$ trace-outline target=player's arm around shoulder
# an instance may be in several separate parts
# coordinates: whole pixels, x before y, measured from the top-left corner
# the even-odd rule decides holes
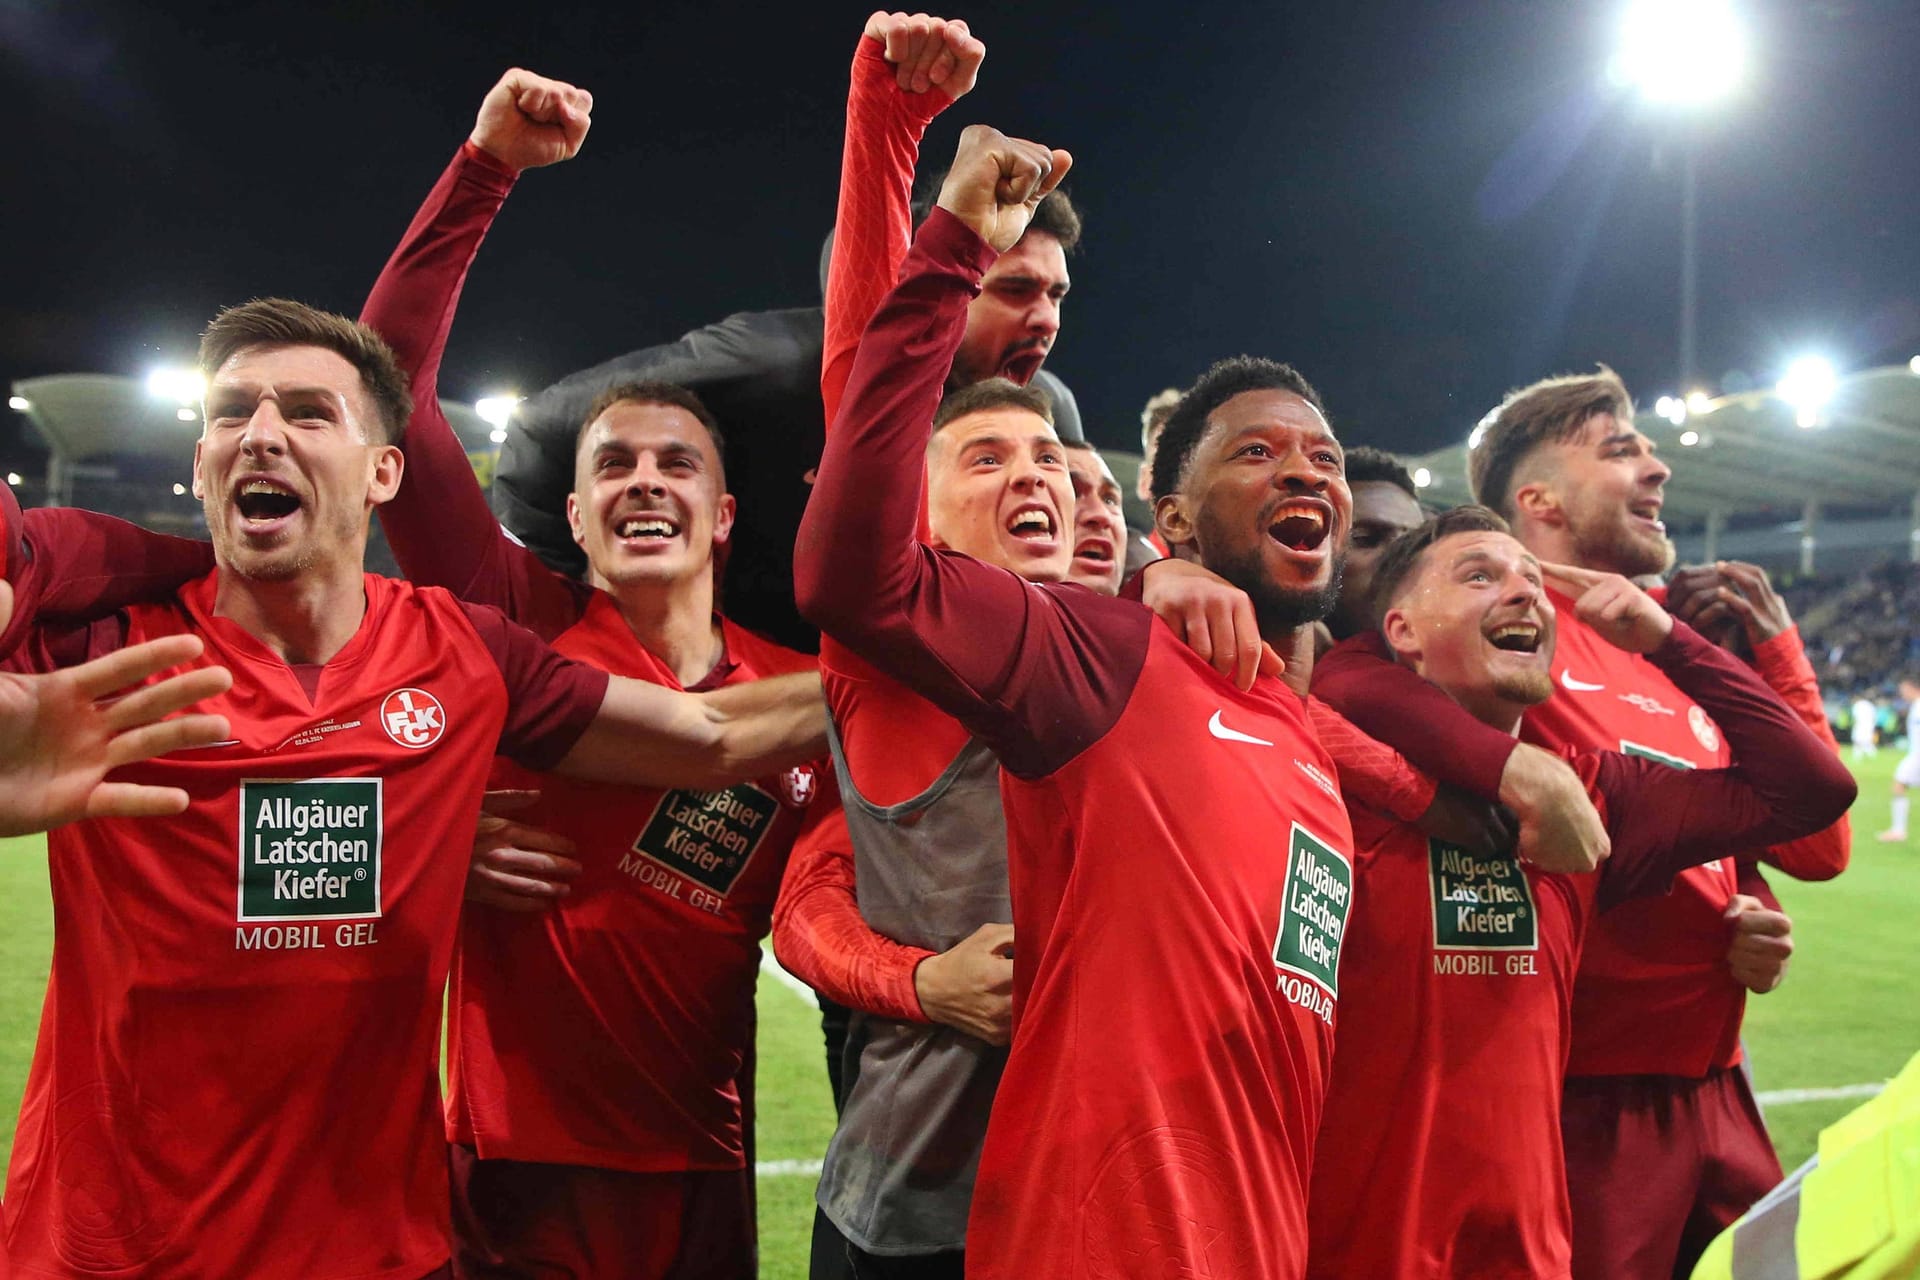
[[[803,671],[697,693],[672,690],[640,680],[612,676],[599,712],[555,769],[570,776],[631,785],[715,789],[816,759],[827,752],[826,715],[818,674]]]

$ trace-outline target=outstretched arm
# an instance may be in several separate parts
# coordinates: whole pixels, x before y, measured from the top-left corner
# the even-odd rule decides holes
[[[852,68],[839,195],[826,294],[822,389],[829,423],[835,418],[864,329],[893,283],[911,240],[911,191],[921,140],[929,122],[973,87],[985,50],[963,21],[880,11],[870,16],[857,47]]]
[[[778,676],[700,693],[687,693],[639,680],[612,676],[599,713],[553,770],[570,776],[638,786],[712,789],[731,785],[826,755],[826,713],[816,672]]]
[[[508,71],[484,99],[473,134],[437,182],[373,287],[360,319],[387,339],[410,378],[415,407],[402,445],[408,460],[399,494],[378,510],[397,560],[413,581],[444,587],[469,602],[492,604],[548,638],[578,619],[579,586],[551,572],[531,553],[511,541],[495,523],[465,450],[439,406],[437,376],[467,271],[520,170],[568,158],[576,152],[588,129],[591,98],[585,91],[516,69]]]

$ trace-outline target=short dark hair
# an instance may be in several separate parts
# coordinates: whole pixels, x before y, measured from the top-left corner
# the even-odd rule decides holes
[[[1037,230],[1054,236],[1059,242],[1063,251],[1070,254],[1077,248],[1083,229],[1082,215],[1065,189],[1057,188],[1040,201],[1028,225],[1028,232]],[[947,169],[940,169],[918,183],[911,204],[913,222],[916,228],[931,214],[947,175]]]
[[[1279,389],[1297,395],[1325,417],[1325,409],[1318,393],[1293,366],[1263,358],[1244,355],[1216,361],[1183,395],[1170,414],[1150,460],[1152,479],[1151,492],[1155,501],[1176,491],[1194,452],[1205,433],[1211,413],[1229,399],[1249,391]]]
[[[1464,505],[1441,513],[1402,533],[1388,545],[1375,566],[1370,611],[1376,626],[1383,620],[1403,586],[1415,575],[1426,552],[1440,540],[1456,534],[1474,532],[1511,533],[1509,523],[1492,509],[1477,505]]]
[[[602,391],[591,403],[576,432],[574,450],[576,454],[588,428],[609,409],[620,404],[649,404],[681,408],[699,421],[707,431],[724,466],[726,453],[724,437],[716,418],[694,391],[678,384],[662,381],[631,381],[613,385]]]
[[[1407,468],[1395,455],[1373,446],[1359,445],[1345,449],[1345,474],[1350,488],[1367,483],[1387,483],[1400,489],[1419,503],[1417,487]]]
[[[1051,426],[1054,420],[1050,399],[1039,387],[1022,386],[1005,378],[993,377],[952,390],[941,401],[933,420],[933,431],[937,433],[951,422],[965,415],[1002,408],[1024,409],[1038,415]]]
[[[407,376],[390,347],[374,330],[353,320],[288,298],[259,298],[219,311],[202,335],[198,357],[199,372],[209,381],[236,353],[253,348],[319,347],[339,355],[355,368],[374,405],[381,444],[398,444],[404,435],[413,407]]]
[[[1511,391],[1477,429],[1469,453],[1469,476],[1474,500],[1509,518],[1513,517],[1512,481],[1522,462],[1542,444],[1563,443],[1576,437],[1594,415],[1606,413],[1629,425],[1633,420],[1633,404],[1621,378],[1608,367],[1600,364],[1595,374],[1554,376]]]

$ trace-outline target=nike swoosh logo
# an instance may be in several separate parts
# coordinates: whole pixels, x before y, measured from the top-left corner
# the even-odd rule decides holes
[[[1226,727],[1222,722],[1222,712],[1217,709],[1208,722],[1209,732],[1215,737],[1223,740],[1272,747],[1275,743]]]
[[[1601,691],[1605,688],[1604,684],[1589,683],[1579,680],[1572,676],[1570,669],[1563,669],[1560,681],[1563,687],[1570,691],[1579,692]]]

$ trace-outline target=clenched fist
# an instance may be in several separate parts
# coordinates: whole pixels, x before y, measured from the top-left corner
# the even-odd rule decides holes
[[[921,13],[912,14],[875,11],[868,19],[863,35],[881,45],[885,59],[897,67],[897,83],[903,92],[924,93],[936,88],[956,100],[973,88],[986,51],[983,43],[972,36],[964,20],[944,19]]]
[[[483,100],[470,142],[515,171],[552,164],[572,158],[579,150],[589,129],[593,98],[588,91],[514,67],[505,73]]]
[[[998,251],[1005,252],[1021,239],[1039,202],[1060,184],[1073,163],[1069,153],[1026,140],[1010,138],[990,126],[974,125],[963,131],[956,157],[939,194],[938,205],[957,216]]]

